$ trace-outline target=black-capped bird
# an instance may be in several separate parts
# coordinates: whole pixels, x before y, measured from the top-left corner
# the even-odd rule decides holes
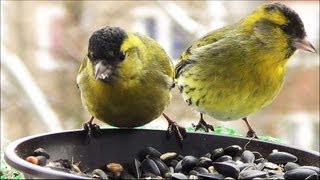
[[[152,121],[161,115],[169,103],[171,98],[171,93],[170,91],[173,86],[174,78],[174,68],[170,59],[166,53],[157,42],[150,38],[136,33],[129,33],[118,27],[111,27],[107,26],[94,32],[89,40],[88,51],[83,60],[77,76],[77,83],[80,90],[82,103],[93,117],[84,126],[90,137],[93,130],[99,127],[91,122],[94,117],[110,125],[118,127],[134,127],[141,126]],[[184,129],[178,126],[164,114],[169,124],[168,130],[176,130],[178,136],[182,139],[181,130],[184,134]]]

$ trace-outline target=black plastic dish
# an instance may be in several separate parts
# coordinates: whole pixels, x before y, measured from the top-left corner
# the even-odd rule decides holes
[[[175,137],[167,139],[166,135],[166,131],[158,130],[126,129],[101,129],[102,135],[94,139],[88,144],[84,144],[85,136],[84,131],[80,130],[66,131],[62,132],[45,134],[32,136],[20,139],[10,144],[5,151],[5,159],[8,164],[24,174],[25,178],[48,178],[52,179],[61,178],[85,178],[80,176],[52,170],[32,164],[24,160],[28,156],[36,149],[40,147],[46,149],[50,156],[50,160],[65,159],[73,159],[74,163],[79,161],[91,170],[96,168],[105,166],[107,163],[112,162],[126,163],[134,158],[137,152],[147,146],[151,146],[162,152],[174,151],[184,155],[200,156],[218,147],[225,147],[236,144],[242,147],[249,142],[249,138],[244,138],[218,135],[214,135],[206,133],[188,133],[181,148]],[[258,140],[252,140],[246,148],[253,151],[258,151],[265,157],[272,152],[273,149],[276,149],[294,154],[299,158],[299,164],[304,165],[311,165],[319,167],[319,152],[311,151],[285,145],[272,143]]]

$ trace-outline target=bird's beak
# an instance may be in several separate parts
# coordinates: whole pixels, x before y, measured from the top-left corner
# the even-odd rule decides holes
[[[108,80],[113,72],[113,67],[114,66],[103,63],[103,61],[100,61],[95,65],[94,70],[95,80],[101,79],[104,80]]]
[[[315,53],[316,51],[314,47],[309,41],[306,37],[302,39],[296,39],[293,44],[294,47],[298,49],[300,49],[311,52]]]

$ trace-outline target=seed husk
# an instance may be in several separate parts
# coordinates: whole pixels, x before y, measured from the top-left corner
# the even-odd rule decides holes
[[[34,156],[29,156],[26,158],[26,162],[27,161],[33,164],[38,165],[38,159]]]

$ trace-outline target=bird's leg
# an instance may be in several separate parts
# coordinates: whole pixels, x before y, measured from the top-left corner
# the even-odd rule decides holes
[[[99,125],[98,125],[94,123],[93,122],[94,117],[92,116],[89,121],[83,124],[84,131],[88,134],[86,134],[87,136],[88,141],[90,142],[91,139],[94,135],[95,137],[101,134]]]
[[[248,131],[246,136],[252,138],[253,137],[257,139],[258,139],[258,137],[255,132],[252,128],[248,121],[247,117],[245,117],[241,119],[246,123],[246,124],[248,128]]]
[[[183,127],[179,126],[176,122],[172,120],[164,113],[162,114],[167,121],[168,122],[167,135],[170,136],[173,131],[181,144],[183,140],[186,135],[186,129]]]
[[[209,132],[209,130],[214,131],[214,127],[211,125],[206,123],[203,118],[203,114],[201,112],[200,114],[200,119],[197,125],[192,124],[193,127],[195,127],[195,131],[196,131],[200,129],[204,129],[205,132]]]

